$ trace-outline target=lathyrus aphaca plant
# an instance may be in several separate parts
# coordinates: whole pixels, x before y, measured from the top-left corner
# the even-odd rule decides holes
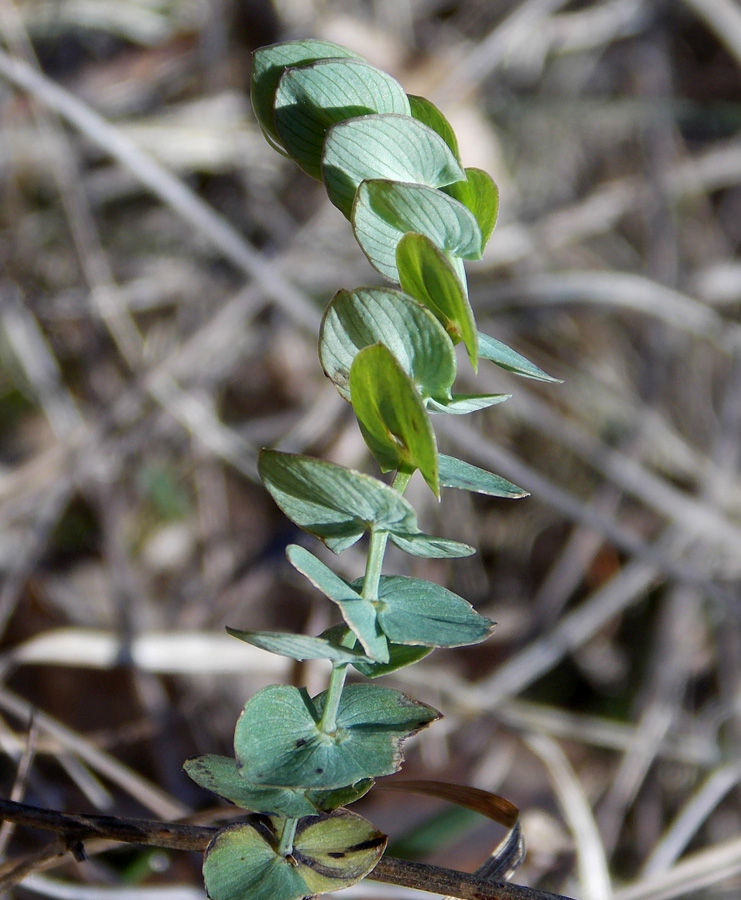
[[[270,685],[248,700],[235,727],[233,758],[210,755],[189,759],[184,766],[191,779],[256,816],[220,831],[205,855],[204,878],[212,900],[293,900],[346,887],[370,874],[384,851],[386,839],[371,823],[344,807],[366,794],[377,779],[400,769],[403,741],[440,717],[436,710],[402,692],[378,685],[375,678],[421,660],[435,648],[475,644],[488,638],[494,624],[462,598],[441,586],[416,578],[381,574],[387,542],[416,557],[464,557],[475,552],[469,545],[422,533],[414,509],[402,494],[417,469],[437,499],[445,487],[509,498],[526,493],[503,478],[438,451],[432,414],[466,414],[501,403],[509,395],[454,393],[459,342],[475,372],[482,359],[529,379],[555,380],[506,345],[478,331],[469,299],[463,261],[480,258],[497,219],[498,191],[488,173],[462,166],[456,137],[445,116],[428,100],[407,94],[398,81],[340,45],[306,39],[263,47],[254,54],[251,104],[269,144],[324,184],[331,201],[351,223],[356,239],[371,264],[390,284],[339,290],[325,311],[318,340],[322,369],[354,410],[363,438],[382,473],[395,473],[390,482],[328,461],[267,448],[260,453],[259,472],[264,485],[287,517],[338,555],[369,533],[365,574],[349,583],[302,545],[287,547],[288,562],[336,607],[342,622],[318,636],[229,630],[237,639],[295,660],[324,659],[329,665],[327,689],[313,698],[303,687]],[[368,680],[345,684],[350,667]]]

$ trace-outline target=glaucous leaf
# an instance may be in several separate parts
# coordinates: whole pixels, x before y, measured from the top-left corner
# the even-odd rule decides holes
[[[362,652],[337,645],[323,638],[285,632],[245,631],[227,628],[229,634],[252,645],[270,652],[297,660],[318,659],[326,659],[338,664],[349,664],[358,661],[371,661]]]
[[[466,180],[443,187],[444,192],[463,203],[473,214],[479,225],[482,237],[482,252],[489,239],[497,221],[499,206],[499,194],[497,186],[489,174],[479,168],[465,168]]]
[[[419,661],[431,653],[433,648],[424,646],[389,644],[389,659],[388,663],[358,662],[353,664],[357,671],[369,678],[376,678],[413,664]]]
[[[466,600],[443,587],[429,581],[403,576],[381,576],[378,594],[378,622],[392,643],[442,647],[462,646],[481,642],[489,636],[494,624],[491,620],[478,614]]]
[[[335,124],[327,132],[322,161],[323,178],[330,199],[349,220],[356,190],[361,182],[367,179],[388,179],[425,185],[435,188],[460,180],[465,180],[465,173],[446,143],[435,131],[410,116],[382,114],[359,117]]]
[[[478,336],[480,357],[493,362],[500,367],[515,374],[540,381],[552,383],[561,383],[561,379],[553,378],[536,365],[503,343],[480,332]]]
[[[410,114],[410,104],[400,84],[388,74],[359,59],[323,59],[311,64],[285,70],[278,83],[274,104],[274,121],[283,147],[306,173],[321,180],[321,157],[326,130],[333,124],[354,117],[377,113]]]
[[[436,247],[452,256],[470,259],[479,258],[481,254],[481,232],[473,214],[461,203],[438,190],[426,186],[382,179],[363,180],[357,191],[352,211],[352,224],[356,239],[370,262],[381,274],[395,282],[401,282],[396,255],[398,243],[407,232],[425,234]]]
[[[431,309],[456,344],[463,340],[473,368],[478,369],[478,335],[474,316],[468,297],[465,283],[456,272],[450,259],[424,234],[409,233],[403,236],[397,246],[396,259],[401,287],[407,293]]]
[[[460,415],[467,414],[496,405],[510,399],[511,394],[454,394],[449,399],[441,400],[431,398],[427,403],[428,412]]]
[[[364,438],[382,470],[400,469],[406,471],[418,469],[434,494],[439,497],[436,439],[420,393],[390,351],[382,344],[374,344],[358,352],[350,369],[351,402]]]
[[[324,460],[272,450],[261,450],[258,460],[260,477],[276,503],[289,518],[304,530],[319,537],[329,548],[338,553],[355,543],[366,530],[387,530],[418,531],[414,509],[398,493],[382,482],[369,476]]]
[[[193,781],[239,807],[257,813],[286,816],[294,818],[315,815],[317,810],[313,803],[307,798],[307,792],[297,788],[268,787],[252,784],[243,778],[239,770],[235,759],[216,755],[205,755],[187,759],[183,768]]]
[[[297,828],[292,855],[298,866],[299,872],[313,895],[326,893],[348,887],[365,877],[371,872],[383,854],[388,838],[364,818],[347,810],[338,810],[331,814],[301,821]]]
[[[326,694],[321,694],[312,701],[304,690],[284,685],[274,685],[264,688],[248,701],[237,723],[234,741],[236,759],[244,777],[256,783],[288,787],[321,788],[341,787],[364,779],[389,774],[399,769],[403,758],[401,750],[402,741],[439,717],[434,709],[397,691],[366,684],[346,685],[341,696],[334,729],[330,734],[321,730],[319,724]]]
[[[447,398],[456,375],[455,352],[450,338],[429,309],[402,292],[391,288],[369,287],[348,291],[342,290],[337,293],[326,310],[320,331],[319,352],[323,369],[345,399],[350,399],[349,374],[353,360],[360,350],[376,343],[384,343],[424,396]]]
[[[412,116],[434,130],[446,143],[457,160],[460,162],[460,156],[457,138],[452,127],[438,107],[426,98],[415,95],[408,95]]]
[[[463,558],[475,554],[476,550],[467,544],[452,540],[419,533],[390,533],[390,541],[400,549],[410,555],[422,558]]]
[[[297,545],[290,545],[285,552],[289,562],[329,599],[338,606],[345,622],[355,635],[370,658],[380,662],[388,662],[389,654],[386,638],[378,626],[376,610],[373,604],[364,598],[316,557],[304,548]]]
[[[309,39],[283,42],[258,48],[253,54],[253,62],[251,84],[251,101],[256,118],[263,131],[274,146],[280,147],[280,138],[276,129],[273,113],[273,106],[279,81],[286,68],[305,65],[327,58],[346,58],[363,59],[359,55],[346,48],[328,41]]]
[[[442,486],[466,490],[491,496],[516,499],[529,496],[529,493],[504,478],[461,460],[440,453],[438,457],[440,482]]]
[[[313,893],[308,887],[299,870],[290,860],[278,854],[269,834],[261,833],[253,824],[235,824],[219,831],[209,845],[204,856],[203,871],[206,888],[210,900],[298,900]]]

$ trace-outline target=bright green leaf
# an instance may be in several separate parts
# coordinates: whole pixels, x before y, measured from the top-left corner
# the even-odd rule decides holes
[[[348,58],[363,59],[358,54],[332,42],[311,39],[307,40],[289,41],[261,47],[253,53],[253,61],[251,85],[251,101],[256,118],[266,136],[275,145],[279,145],[280,141],[273,115],[273,106],[279,81],[286,68],[306,65],[325,58]]]
[[[439,468],[440,482],[443,486],[471,491],[497,497],[512,498],[521,498],[529,495],[528,492],[499,476],[461,460],[439,453]]]
[[[444,192],[461,202],[472,212],[478,223],[482,234],[482,250],[486,245],[497,221],[499,206],[499,195],[498,188],[489,174],[479,168],[465,168],[467,180],[454,183],[443,188]]]
[[[439,496],[436,441],[422,397],[412,381],[384,344],[375,344],[360,351],[353,361],[350,372],[351,401],[363,436],[381,468],[386,471],[398,468],[408,472],[418,468],[435,496]]]
[[[270,652],[297,660],[318,659],[327,659],[338,665],[370,660],[361,652],[336,645],[325,639],[287,632],[243,631],[227,628],[229,634],[252,645]]]
[[[442,400],[430,399],[427,404],[428,411],[432,413],[441,413],[459,415],[467,414],[496,405],[510,399],[511,394],[454,394],[450,399]]]
[[[553,378],[536,365],[503,343],[480,332],[478,336],[480,357],[493,362],[500,367],[518,375],[540,381],[554,383],[561,383],[561,379]]]
[[[353,59],[323,59],[312,64],[285,70],[279,82],[275,96],[274,113],[275,125],[285,150],[310,175],[321,180],[321,157],[326,130],[333,124],[354,117],[377,113],[410,114],[409,102],[401,85],[391,76],[361,60]]]
[[[456,257],[479,258],[481,253],[481,233],[475,218],[465,206],[442,192],[426,186],[380,179],[363,181],[357,191],[352,213],[352,223],[356,239],[370,262],[382,275],[398,283],[400,276],[397,260],[397,247],[404,235],[410,232],[424,234],[441,251]]]
[[[408,95],[412,116],[432,129],[441,136],[457,160],[460,162],[460,157],[458,143],[454,130],[439,108],[426,98],[414,95]]]
[[[258,461],[260,477],[275,501],[285,514],[301,528],[323,540],[328,547],[338,553],[355,543],[366,530],[395,530],[416,532],[418,528],[413,508],[394,490],[378,480],[366,475],[323,460],[271,450],[261,450]]]
[[[479,642],[489,637],[494,622],[478,614],[467,601],[443,587],[431,582],[404,576],[383,576],[380,581],[378,595],[378,620],[385,634],[393,643],[443,647],[462,646]]]
[[[389,658],[387,642],[377,623],[376,611],[372,603],[365,599],[316,557],[308,551],[297,545],[292,545],[287,548],[286,553],[289,562],[329,599],[337,605],[346,623],[356,636],[371,659],[381,662],[387,662]]]
[[[359,350],[376,343],[384,343],[424,396],[447,398],[456,375],[456,358],[450,338],[431,312],[417,301],[398,290],[378,287],[338,292],[327,309],[321,327],[319,345],[320,359],[325,372],[345,399],[350,399],[349,380],[350,367]]]
[[[298,900],[312,893],[296,867],[286,858],[277,853],[269,834],[262,833],[252,824],[235,824],[219,831],[208,847],[204,858],[203,871],[207,892],[210,900]]]
[[[424,234],[406,234],[399,243],[396,252],[396,264],[398,268],[400,284],[405,292],[429,307],[455,342],[463,341],[473,368],[477,369],[479,340],[474,317],[467,294],[465,283],[457,274],[449,258]]]
[[[323,178],[331,201],[349,219],[356,190],[363,180],[380,178],[425,185],[435,188],[460,180],[465,180],[465,173],[444,140],[430,128],[410,116],[385,114],[364,116],[335,124],[327,131],[322,162]]]
[[[235,759],[216,755],[205,755],[186,760],[183,767],[189,777],[199,785],[242,808],[257,813],[271,814],[297,818],[316,814],[317,810],[313,803],[307,798],[305,791],[293,788],[266,787],[249,783],[240,773]]]
[[[321,894],[348,887],[365,877],[371,872],[383,854],[388,838],[364,818],[347,810],[338,810],[330,815],[301,821],[297,829],[292,855],[298,866],[299,872],[309,888],[311,894]]]
[[[474,548],[461,542],[419,533],[390,533],[390,541],[400,549],[410,555],[423,558],[461,558],[470,556],[476,553]]]
[[[275,685],[264,688],[248,701],[237,723],[235,731],[235,755],[244,777],[259,784],[306,788],[342,786],[367,778],[390,774],[399,768],[402,761],[401,742],[439,716],[435,710],[399,692],[366,684],[353,684],[345,686],[340,700],[335,727],[329,734],[318,727],[326,694],[322,694],[311,701],[303,690],[290,686]]]

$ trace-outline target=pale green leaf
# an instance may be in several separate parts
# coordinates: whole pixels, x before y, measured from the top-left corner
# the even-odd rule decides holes
[[[397,247],[404,235],[411,232],[425,235],[443,253],[468,259],[479,258],[481,253],[481,232],[473,215],[464,205],[438,190],[426,186],[380,179],[362,181],[357,191],[352,213],[352,223],[356,239],[370,262],[382,275],[397,283],[401,280],[397,262]]]
[[[399,692],[366,684],[352,684],[345,687],[340,700],[335,728],[329,733],[320,730],[319,723],[326,694],[310,700],[304,691],[291,686],[275,685],[262,689],[246,704],[235,729],[235,755],[245,777],[256,783],[290,787],[319,788],[340,787],[367,778],[390,774],[399,768],[402,762],[401,741],[438,717],[436,710]]]
[[[439,108],[426,98],[414,95],[408,95],[412,116],[432,129],[441,136],[457,160],[460,162],[460,157],[458,143],[454,130]]]
[[[280,144],[280,139],[276,129],[273,113],[273,106],[278,83],[285,69],[305,65],[326,58],[348,58],[363,59],[359,55],[346,48],[328,41],[309,39],[283,42],[258,48],[253,54],[251,86],[251,99],[254,112],[258,122],[266,135],[275,144]]]
[[[420,393],[390,351],[382,344],[375,344],[358,352],[352,364],[350,372],[351,401],[364,439],[383,470],[399,469],[412,472],[418,468],[433,493],[439,497],[437,470],[437,449],[434,433]]]
[[[488,408],[510,399],[511,394],[454,394],[450,399],[442,400],[430,399],[427,404],[427,408],[430,413],[440,413],[462,415]]]
[[[474,548],[466,544],[456,541],[427,535],[419,533],[390,533],[390,541],[400,549],[411,555],[423,558],[461,558],[471,556],[476,552]]]
[[[378,621],[389,640],[397,644],[422,645],[432,647],[453,647],[477,643],[487,638],[491,632],[494,622],[478,614],[467,601],[443,587],[431,582],[404,576],[383,576],[380,581],[378,595]]]
[[[204,858],[203,871],[206,888],[210,900],[298,900],[312,893],[296,867],[286,858],[277,853],[272,841],[251,824],[235,824],[219,831],[208,847]]]
[[[339,810],[329,815],[302,820],[297,828],[292,855],[298,866],[299,872],[309,888],[311,894],[322,894],[348,887],[365,877],[372,871],[385,850],[387,837],[364,818],[347,810]]]
[[[354,117],[377,113],[390,113],[409,115],[410,107],[406,94],[400,84],[391,76],[361,60],[353,59],[323,59],[312,64],[285,70],[279,81],[275,96],[274,113],[275,125],[285,150],[309,175],[321,179],[321,157],[326,130],[333,124]]]
[[[514,499],[529,496],[528,492],[510,482],[502,477],[461,460],[442,454],[438,454],[440,482],[442,486],[466,490],[497,497],[510,498]]]
[[[272,653],[297,660],[318,659],[326,659],[338,664],[347,664],[359,661],[370,661],[362,652],[336,645],[323,638],[291,633],[292,632],[245,631],[227,628],[229,634],[254,646]]]
[[[374,287],[337,292],[324,315],[320,333],[319,350],[323,369],[345,399],[350,399],[349,374],[353,360],[360,350],[375,343],[384,343],[424,396],[447,398],[456,375],[456,363],[454,349],[449,337],[432,313],[414,299],[395,289]]]
[[[297,545],[290,545],[285,552],[289,562],[329,599],[337,605],[346,623],[356,636],[371,659],[382,662],[387,662],[389,658],[388,648],[386,639],[378,626],[375,608],[371,602],[365,599],[309,551]]]
[[[378,480],[369,476],[324,460],[271,450],[262,450],[258,460],[260,477],[275,501],[285,514],[300,527],[322,539],[329,548],[338,553],[356,542],[366,530],[395,530],[415,532],[418,528],[413,508],[394,490]]]
[[[489,174],[479,168],[465,168],[467,179],[444,187],[442,190],[465,205],[472,212],[478,223],[482,234],[482,250],[486,246],[497,221],[499,206],[499,195],[498,188]]]
[[[356,190],[361,182],[368,179],[383,179],[427,185],[436,188],[466,178],[465,173],[444,140],[433,130],[410,116],[385,114],[359,117],[335,124],[327,131],[322,162],[323,178],[331,201],[349,218]]]
[[[478,364],[478,345],[479,337],[464,281],[456,271],[452,261],[426,235],[410,233],[402,237],[396,251],[396,259],[401,287],[407,293],[431,309],[455,343],[463,341],[474,371]]]
[[[480,357],[493,362],[500,367],[515,374],[540,381],[552,383],[561,383],[561,379],[553,378],[536,365],[503,343],[483,333],[479,333],[478,337]]]

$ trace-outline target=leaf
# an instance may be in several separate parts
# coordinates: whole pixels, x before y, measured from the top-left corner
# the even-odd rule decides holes
[[[402,763],[401,742],[440,716],[435,710],[397,691],[366,684],[353,684],[345,686],[340,699],[335,729],[329,734],[318,727],[326,694],[322,694],[311,701],[303,690],[290,686],[275,685],[264,688],[248,701],[237,723],[234,742],[236,759],[245,778],[257,783],[287,787],[322,788],[338,787],[395,772]]]
[[[398,290],[378,287],[337,292],[325,313],[320,331],[319,352],[323,369],[345,399],[350,399],[349,373],[353,360],[360,350],[375,343],[384,343],[424,396],[447,398],[456,375],[455,351],[449,337],[432,313],[420,303]]]
[[[364,818],[347,810],[338,810],[330,815],[300,821],[297,828],[292,855],[311,894],[320,894],[348,887],[365,877],[371,872],[383,854],[388,838]]]
[[[403,576],[382,576],[379,585],[377,608],[379,624],[390,641],[399,644],[422,645],[432,647],[456,647],[481,642],[489,636],[494,624],[491,620],[478,614],[467,601],[443,587],[429,581]]]
[[[466,178],[465,173],[444,140],[430,128],[410,116],[384,114],[359,117],[335,124],[327,132],[322,161],[323,178],[331,201],[349,219],[356,190],[361,182],[367,179],[382,178],[425,185],[435,188]]]
[[[412,116],[438,133],[449,147],[456,159],[460,162],[460,156],[457,138],[452,127],[438,107],[426,98],[415,95],[408,95]]]
[[[479,351],[481,358],[491,361],[502,368],[518,375],[540,381],[554,383],[562,383],[562,380],[549,375],[536,365],[503,343],[483,333],[478,333]]]
[[[362,350],[355,357],[350,370],[351,401],[362,433],[367,445],[384,471],[398,468],[408,472],[418,469],[434,494],[439,497],[436,440],[421,395],[390,351],[382,344],[375,344]]]
[[[378,480],[366,475],[323,460],[271,450],[261,450],[258,460],[260,477],[276,503],[289,518],[304,530],[319,537],[329,548],[338,553],[355,543],[366,530],[397,530],[414,532],[418,529],[414,509],[397,492]]]
[[[311,64],[285,70],[278,83],[274,105],[274,119],[277,131],[285,149],[304,171],[321,180],[321,157],[326,130],[333,124],[354,117],[377,113],[409,115],[410,107],[406,94],[400,84],[388,74],[359,59],[323,59]]]
[[[307,798],[305,791],[293,788],[267,787],[252,784],[243,778],[239,771],[236,760],[228,757],[213,755],[205,755],[186,760],[183,767],[191,779],[201,786],[241,808],[257,813],[296,817],[315,815],[317,810],[313,803]]]
[[[471,491],[496,497],[517,498],[529,496],[529,492],[515,485],[502,477],[461,460],[440,453],[438,457],[440,482],[443,486]]]
[[[286,68],[304,65],[326,58],[348,58],[363,59],[358,54],[332,42],[311,39],[283,42],[258,48],[253,54],[253,60],[251,84],[251,101],[257,121],[268,139],[274,144],[280,145],[280,138],[277,131],[273,115],[273,106],[279,81]]]
[[[445,193],[461,202],[472,212],[478,223],[482,234],[482,250],[486,246],[497,221],[499,206],[499,193],[496,184],[488,173],[478,168],[465,168],[466,180],[446,186],[442,189]]]
[[[327,659],[336,664],[349,664],[358,661],[371,661],[362,652],[337,645],[325,639],[287,632],[243,631],[227,628],[228,634],[259,648],[283,656],[298,660],[315,659]]]
[[[290,545],[285,552],[289,562],[329,599],[337,604],[346,623],[356,636],[371,659],[381,662],[387,662],[389,658],[387,642],[377,623],[376,609],[370,601],[365,599],[311,553],[298,545]]]
[[[432,648],[424,646],[389,644],[389,659],[387,663],[360,662],[352,663],[358,672],[369,678],[374,678],[383,676],[417,662],[424,658],[432,652]]]
[[[382,275],[398,283],[400,278],[396,255],[398,245],[405,234],[410,232],[424,234],[443,252],[468,259],[481,258],[481,231],[472,213],[462,204],[438,190],[419,184],[411,184],[383,179],[362,181],[357,191],[352,211],[352,223],[356,239],[370,262]]]
[[[272,843],[251,824],[235,824],[219,831],[208,847],[204,856],[203,871],[208,897],[212,900],[298,900],[312,893],[300,873],[299,869],[286,858],[278,854]]]
[[[424,558],[461,558],[473,555],[477,551],[472,547],[463,543],[443,538],[435,537],[419,533],[390,533],[390,539],[393,544],[403,551],[414,556]]]
[[[451,337],[454,343],[464,342],[472,367],[477,370],[479,338],[474,317],[464,284],[456,273],[450,260],[429,238],[422,234],[405,234],[399,243],[396,252],[396,259],[401,287],[407,293],[430,308]]]
[[[450,399],[442,400],[430,399],[427,404],[428,411],[432,413],[441,413],[459,415],[467,414],[499,404],[511,398],[511,394],[454,394]]]

